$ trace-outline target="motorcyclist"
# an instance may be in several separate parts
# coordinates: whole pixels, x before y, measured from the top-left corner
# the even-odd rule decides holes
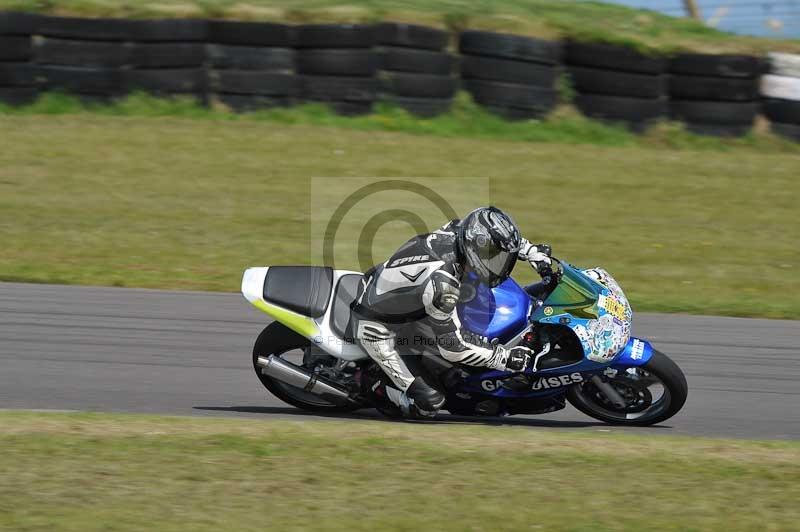
[[[482,283],[494,287],[508,278],[517,260],[527,260],[539,274],[551,267],[550,247],[546,245],[533,245],[521,236],[513,220],[501,210],[492,206],[473,210],[462,220],[454,220],[432,233],[419,235],[409,240],[386,261],[370,269],[365,275],[353,308],[353,326],[356,337],[364,349],[389,378],[394,386],[385,386],[388,398],[407,413],[413,408],[422,415],[434,415],[444,404],[445,396],[410,369],[396,349],[397,328],[411,322],[427,322],[434,335],[439,354],[450,363],[484,367],[503,371],[520,372],[526,369],[533,353],[526,347],[505,348],[499,344],[489,348],[465,342],[460,330],[461,326],[456,310],[462,279],[472,271]]]

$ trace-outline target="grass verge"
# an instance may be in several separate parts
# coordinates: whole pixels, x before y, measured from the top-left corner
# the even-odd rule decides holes
[[[603,265],[619,279],[637,310],[796,318],[800,315],[797,242],[800,226],[796,213],[800,152],[777,144],[708,150],[679,150],[636,142],[607,146],[558,143],[531,143],[483,138],[449,138],[235,117],[113,116],[81,112],[62,115],[0,115],[0,128],[4,131],[0,156],[0,280],[236,291],[244,267],[265,264],[308,264],[311,260],[311,177],[328,176],[331,193],[344,186],[339,177],[426,177],[434,181],[472,176],[490,180],[491,196],[473,196],[468,190],[450,186],[440,191],[450,200],[470,206],[492,203],[512,213],[529,239],[552,242],[556,254],[582,266]],[[386,256],[411,235],[411,228],[401,224],[379,234],[373,251],[376,258]],[[339,236],[357,242],[357,232]],[[522,282],[533,277],[520,267]]]
[[[123,0],[0,0],[0,9],[13,9],[69,15],[131,17],[204,17],[278,21],[295,23],[318,22],[370,22],[378,20],[394,20],[434,25],[458,31],[465,28],[484,29],[549,38],[571,37],[583,40],[612,42],[649,51],[669,52],[677,50],[691,50],[709,52],[762,52],[776,50],[800,52],[800,40],[767,39],[739,36],[709,28],[703,24],[686,18],[671,17],[652,11],[599,2],[535,0],[450,0],[443,2],[424,0],[163,0],[156,2],[131,2]]]
[[[240,530],[525,530],[792,530],[800,516],[800,444],[637,436],[613,433],[570,433],[519,428],[325,421],[253,421],[120,415],[5,412],[0,413],[0,528],[27,531],[140,530],[154,528],[165,531]]]

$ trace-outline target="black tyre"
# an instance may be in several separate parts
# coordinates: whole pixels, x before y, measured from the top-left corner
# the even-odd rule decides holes
[[[425,118],[436,116],[448,112],[452,106],[453,100],[449,98],[419,98],[396,96],[389,96],[386,101],[393,103],[414,115]]]
[[[570,67],[569,71],[574,88],[579,92],[617,96],[625,96],[635,98],[661,98],[666,92],[666,77],[659,75],[640,74],[582,67]]]
[[[384,77],[383,88],[387,93],[399,96],[422,98],[451,98],[455,93],[458,87],[458,81],[455,77],[423,74],[397,73],[393,72],[385,72]]]
[[[292,74],[238,70],[222,70],[211,72],[210,77],[210,85],[213,91],[223,93],[249,95],[276,96],[286,97],[295,95],[298,90],[298,77]]]
[[[385,47],[379,51],[379,65],[381,69],[391,71],[442,75],[448,75],[452,73],[455,65],[455,57],[450,53],[394,47]]]
[[[763,112],[766,117],[773,122],[788,124],[800,125],[800,101],[776,99],[764,99],[762,103],[763,107]]]
[[[240,22],[234,21],[212,20],[208,25],[209,41],[213,43],[253,46],[272,47],[292,47],[294,42],[294,31],[292,27],[282,24],[259,22]]]
[[[5,12],[0,12],[0,35],[16,35],[29,36],[38,33],[38,27],[42,17],[38,15],[28,13],[14,12],[7,11]]]
[[[310,24],[298,26],[296,30],[296,41],[295,46],[299,48],[368,48],[373,46],[376,40],[375,27],[371,25],[331,24]]]
[[[774,122],[770,124],[770,128],[773,133],[782,137],[799,142],[800,142],[800,125],[796,124],[774,123]]]
[[[38,96],[38,89],[34,87],[0,87],[0,103],[13,106],[27,105],[35,101]]]
[[[45,16],[40,18],[37,30],[39,34],[50,37],[58,37],[70,39],[107,41],[123,41],[130,40],[137,22],[118,18],[88,18]]]
[[[370,77],[348,77],[326,76],[302,76],[300,81],[304,98],[315,101],[348,102],[374,102],[378,91],[378,80]],[[341,106],[342,110],[349,106]]]
[[[461,76],[465,79],[476,79],[514,83],[544,87],[553,87],[560,70],[555,67],[522,61],[478,56],[464,55],[461,59]]]
[[[234,94],[229,94],[219,93],[216,97],[220,102],[235,112],[248,112],[279,107],[286,107],[290,106],[292,102],[291,98],[284,96],[274,96]]]
[[[693,124],[722,125],[745,126],[752,123],[760,108],[760,102],[729,102],[674,100],[670,102],[670,114],[673,119],[680,120]]]
[[[136,68],[169,68],[202,66],[205,62],[206,54],[205,46],[201,43],[136,43],[130,53],[129,64]]]
[[[682,74],[700,76],[743,78],[752,78],[766,72],[766,63],[762,58],[745,55],[721,55],[699,54],[681,54],[672,58],[669,63],[669,72],[676,74]]]
[[[326,49],[305,49],[298,51],[296,58],[297,72],[301,74],[343,76],[372,76],[377,69],[377,55],[370,49],[338,49],[328,48]]]
[[[733,101],[750,101],[758,99],[758,79],[709,77],[676,75],[671,75],[669,79],[669,94],[673,99],[688,100]]]
[[[38,66],[27,63],[0,63],[0,86],[7,87],[32,87],[38,85],[38,80],[41,75],[41,70]]]
[[[590,117],[603,120],[625,122],[637,128],[648,124],[667,115],[668,108],[666,100],[658,99],[649,99],[602,95],[586,94],[581,94],[575,97],[574,104],[582,113]]]
[[[34,50],[35,61],[40,64],[71,66],[89,68],[110,68],[121,67],[129,62],[131,52],[131,48],[128,44],[120,42],[86,41],[70,39],[52,38],[45,38],[37,41]]]
[[[186,94],[203,93],[206,89],[206,74],[203,68],[188,68],[186,69],[147,69],[124,71],[122,75],[123,85],[126,90],[142,90],[157,93],[171,93]]]
[[[459,37],[459,49],[461,53],[469,55],[481,55],[534,62],[546,64],[559,64],[561,53],[561,48],[559,43],[515,35],[469,30],[461,33]]]
[[[130,40],[150,42],[208,42],[208,21],[197,19],[154,19],[148,20],[131,21],[132,26]]]
[[[665,58],[652,55],[645,55],[631,48],[599,43],[582,43],[569,40],[565,45],[565,60],[567,64],[645,74],[659,74],[665,71],[667,62]]]
[[[430,50],[443,50],[447,45],[451,35],[446,31],[430,27],[408,24],[388,22],[378,24],[376,30],[377,44],[413,48],[420,48]]]
[[[526,85],[476,80],[464,80],[463,84],[465,88],[476,102],[483,105],[504,108],[528,109],[540,112],[546,112],[552,109],[557,103],[557,95],[555,89]]]
[[[646,364],[632,373],[620,372],[610,383],[626,401],[626,408],[619,408],[611,404],[591,380],[569,388],[566,395],[569,402],[577,409],[589,416],[608,423],[620,425],[646,426],[660,423],[674,416],[684,406],[688,393],[688,386],[683,372],[671,359],[661,352],[654,350],[652,357]]]
[[[279,322],[273,322],[262,331],[256,340],[253,352],[253,366],[260,381],[271,393],[283,401],[300,409],[317,412],[341,413],[355,411],[360,407],[356,405],[334,405],[317,396],[271,378],[263,374],[257,363],[258,356],[265,357],[272,355],[284,357],[292,352],[312,347],[312,343],[306,338],[289,329]]]
[[[255,70],[279,72],[289,72],[295,69],[295,53],[293,49],[276,47],[258,47],[231,45],[220,45],[214,44],[207,46],[207,55],[211,67],[215,69],[228,69]]]
[[[39,71],[43,84],[43,88],[61,90],[78,94],[102,94],[115,95],[119,93],[121,86],[121,73],[118,69],[98,68],[89,68],[58,66],[41,66]]]
[[[0,35],[0,61],[26,61],[30,59],[32,55],[32,40],[30,36],[6,36]]]

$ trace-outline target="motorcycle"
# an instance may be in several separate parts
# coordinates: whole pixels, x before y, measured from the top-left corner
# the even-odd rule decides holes
[[[582,270],[556,258],[541,283],[523,288],[512,277],[492,289],[469,276],[463,281],[457,310],[464,338],[487,347],[499,343],[506,347],[527,346],[534,352],[532,365],[520,374],[451,364],[436,354],[435,341],[419,334],[398,337],[398,350],[406,356],[414,356],[425,379],[446,394],[445,409],[452,414],[467,416],[490,416],[549,413],[565,408],[567,402],[588,416],[611,424],[644,426],[660,423],[675,415],[684,406],[689,388],[680,367],[644,339],[631,337],[632,310],[624,293],[611,274],[600,268]],[[276,320],[263,330],[254,344],[253,365],[260,382],[275,396],[289,404],[308,411],[338,413],[373,407],[393,418],[403,414],[389,396],[397,391],[348,331],[352,305],[363,275],[357,272],[312,266],[274,266],[247,268],[242,279],[242,293],[250,303]]]

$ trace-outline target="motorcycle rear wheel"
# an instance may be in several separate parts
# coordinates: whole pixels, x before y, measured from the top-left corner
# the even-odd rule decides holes
[[[631,397],[632,403],[622,410],[614,406],[597,389],[591,381],[570,387],[566,394],[568,401],[577,409],[587,415],[610,424],[634,426],[647,426],[663,422],[676,414],[684,406],[688,393],[688,386],[682,370],[665,354],[655,350],[650,360],[630,375],[624,370],[609,382],[627,399]],[[648,386],[659,385],[663,387],[662,393],[654,400]]]
[[[288,404],[307,411],[333,413],[347,413],[362,408],[358,405],[340,405],[331,403],[320,397],[272,378],[262,373],[257,361],[259,356],[267,358],[271,355],[282,357],[291,352],[308,348],[313,345],[308,339],[296,333],[279,322],[273,322],[262,331],[255,342],[253,353],[253,365],[257,376],[266,389],[275,396]]]

